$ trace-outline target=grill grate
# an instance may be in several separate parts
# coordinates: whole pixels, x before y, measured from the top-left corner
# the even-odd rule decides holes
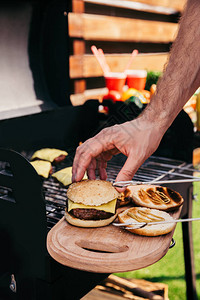
[[[134,180],[139,181],[157,181],[161,179],[167,180],[174,179],[181,179],[192,178],[194,171],[198,171],[192,168],[192,164],[188,164],[182,161],[159,157],[151,156],[138,170],[134,176]],[[66,200],[66,196],[67,188],[50,176],[48,179],[44,179],[43,184],[43,193],[46,205],[47,227],[48,232],[63,216],[65,210]],[[116,177],[124,163],[126,159],[125,155],[120,154],[112,158],[112,160],[108,162],[107,171],[109,181],[115,181]],[[72,165],[72,159],[69,155],[64,161],[57,165],[53,167],[53,173],[64,168],[68,167]],[[5,165],[5,163],[0,163],[0,172],[9,172],[9,166]],[[8,195],[10,190],[0,187],[0,196]],[[32,155],[32,153],[23,152],[22,155],[29,159]],[[98,173],[97,176],[98,179]]]
[[[134,176],[134,180],[142,181],[157,180],[162,179],[175,179],[190,178],[193,174],[194,170],[191,164],[188,164],[182,161],[175,160],[152,156],[142,165]],[[64,214],[65,205],[66,201],[66,196],[67,188],[58,183],[51,177],[49,179],[45,180],[43,185],[46,204],[48,229],[52,228],[52,226],[56,224],[58,220],[60,220]],[[114,181],[117,175],[124,163],[126,159],[122,154],[116,156],[108,163],[107,172],[109,181]],[[61,169],[66,167],[70,165],[67,160],[57,167],[54,167],[56,172],[56,168]],[[98,173],[97,176],[98,179]]]

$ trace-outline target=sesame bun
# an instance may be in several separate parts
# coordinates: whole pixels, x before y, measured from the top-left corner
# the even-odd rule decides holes
[[[107,203],[119,197],[119,195],[120,195],[112,185],[112,183],[107,181],[99,180],[82,180],[84,181],[74,183],[69,186],[67,193],[67,197],[72,201],[76,203],[81,203],[85,205],[96,206],[98,206],[102,204]]]
[[[117,213],[109,218],[105,219],[97,220],[89,220],[79,219],[75,217],[66,211],[65,212],[65,217],[69,224],[79,227],[88,227],[86,228],[93,227],[101,227],[109,225],[110,223],[114,221],[117,216]]]
[[[136,185],[134,186],[128,186],[127,191],[128,197],[130,197],[135,205],[139,206],[168,211],[174,210],[175,209],[182,205],[184,201],[181,195],[177,192],[167,187],[158,186],[154,185]]]
[[[138,221],[134,218],[128,215],[128,213],[130,213],[136,217],[142,218],[144,223],[149,218],[153,218],[158,220],[156,221],[169,221],[174,219],[166,212],[154,209],[152,209],[141,207],[133,207],[126,210],[119,214],[118,213],[118,218],[120,223],[131,222],[140,224],[141,220],[140,222]],[[139,229],[133,227],[137,227],[134,225],[130,226],[132,225],[127,226],[128,229],[127,230],[133,233],[144,236],[157,236],[166,234],[172,231],[175,227],[176,223],[170,223],[161,224],[153,225],[148,225],[144,227]],[[139,213],[142,212],[142,215]],[[145,218],[144,216],[145,213]]]

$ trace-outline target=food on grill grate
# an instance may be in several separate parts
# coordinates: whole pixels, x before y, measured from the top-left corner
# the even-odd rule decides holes
[[[37,151],[32,155],[31,160],[39,159],[48,161],[54,163],[59,163],[65,159],[65,158],[68,154],[67,152],[62,150],[51,148],[45,148]]]
[[[52,172],[52,167],[50,162],[42,160],[36,160],[31,162],[32,165],[35,169],[38,174],[39,175],[45,178],[48,178],[49,176]]]
[[[184,200],[183,199],[181,195],[177,192],[169,188],[153,185],[137,185],[135,186],[130,186],[126,189],[129,193],[128,197],[130,197],[135,205],[140,206],[151,208],[155,208],[156,209],[169,211],[177,208],[181,205],[182,205]]]
[[[105,226],[109,224],[115,219],[117,215],[116,210],[117,199],[119,196],[119,194],[110,182],[101,180],[83,180],[83,181],[71,184],[67,192],[67,196],[68,200],[65,215],[66,219],[70,224],[81,227],[100,227]]]
[[[72,182],[72,167],[69,167],[62,169],[58,171],[51,175],[55,178],[65,186],[70,185]],[[83,178],[84,179],[88,179],[87,174],[85,174]]]
[[[129,221],[137,224],[137,222],[139,226],[141,222],[148,223],[152,222],[169,221],[173,220],[169,213],[155,209],[146,208],[142,207],[133,207],[124,211],[118,215],[119,222],[122,223],[129,222]],[[133,233],[140,235],[147,236],[157,236],[166,234],[172,231],[175,227],[175,223],[163,223],[165,224],[160,224],[144,226],[143,228],[137,228],[137,225],[128,225],[126,229]]]

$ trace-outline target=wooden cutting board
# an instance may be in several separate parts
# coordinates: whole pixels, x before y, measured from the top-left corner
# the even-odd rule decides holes
[[[154,263],[163,257],[168,251],[173,235],[173,231],[170,233],[162,236],[154,237],[147,237],[136,235],[111,224],[107,226],[99,228],[81,228],[70,225],[63,217],[49,232],[47,236],[47,248],[49,253],[55,260],[64,265],[70,267],[91,272],[106,273],[123,272],[140,269],[148,266]],[[170,214],[175,218],[179,218],[181,210],[181,207],[178,210]]]

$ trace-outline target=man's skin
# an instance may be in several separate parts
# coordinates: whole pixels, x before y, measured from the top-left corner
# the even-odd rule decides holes
[[[81,181],[86,170],[90,179],[95,179],[95,168],[99,169],[100,178],[106,180],[107,176],[106,172],[107,162],[114,155],[121,152],[127,156],[127,160],[118,175],[115,181],[131,180],[137,170],[141,165],[157,148],[164,134],[185,104],[194,93],[200,85],[200,0],[188,0],[187,4],[180,22],[179,31],[172,47],[168,63],[161,79],[159,80],[156,93],[148,106],[138,118],[131,121],[104,129],[94,137],[89,139],[77,148],[76,154],[74,160],[72,181]]]

